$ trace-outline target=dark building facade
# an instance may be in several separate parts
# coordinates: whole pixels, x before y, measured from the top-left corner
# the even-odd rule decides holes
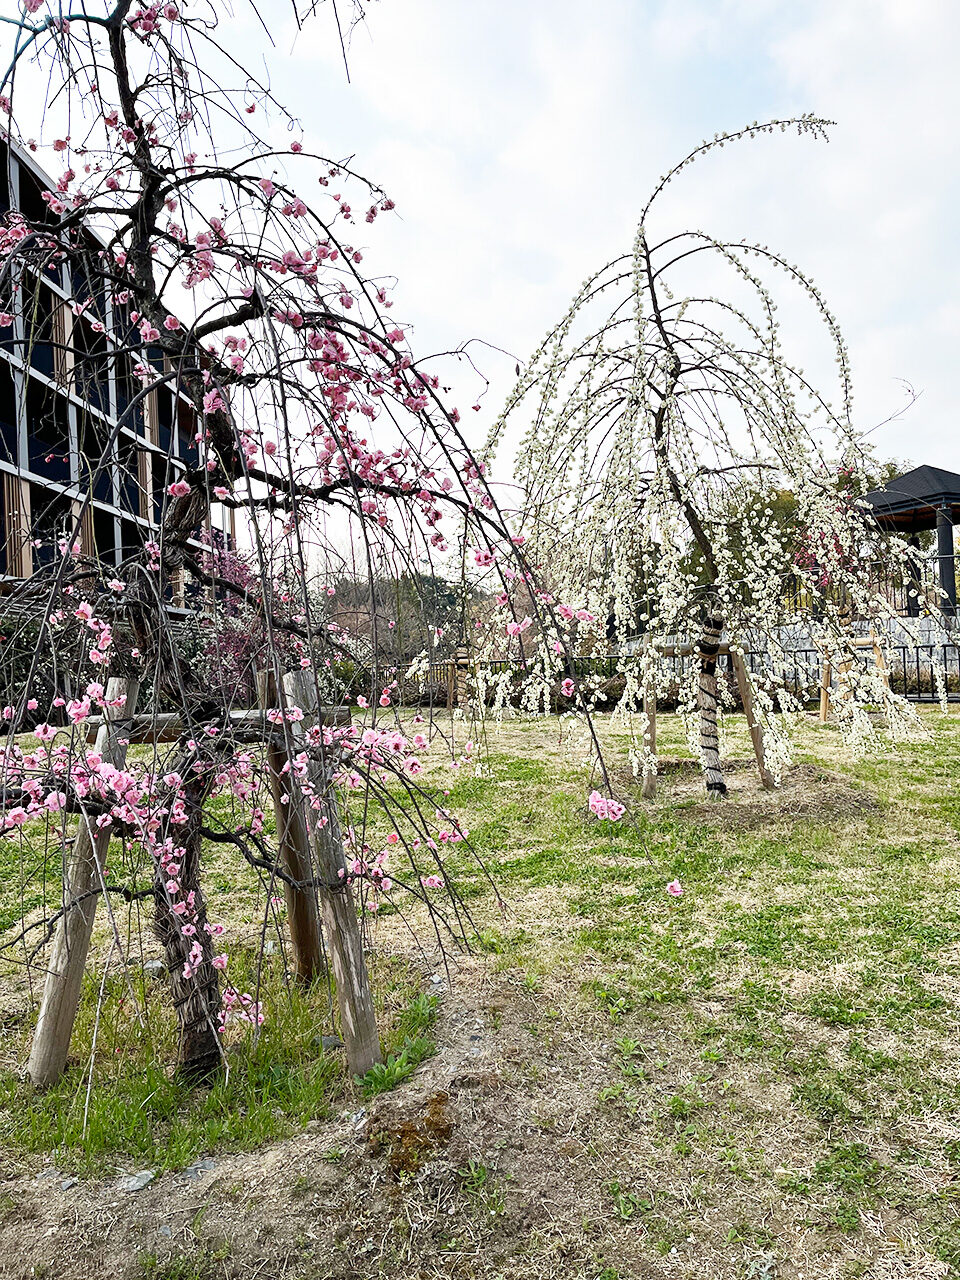
[[[156,533],[167,486],[197,461],[196,418],[192,405],[168,382],[137,401],[142,386],[133,369],[141,355],[124,350],[134,333],[127,308],[111,297],[93,269],[86,275],[65,265],[46,270],[41,278],[25,274],[9,310],[14,322],[0,328],[0,581],[8,588],[54,559],[58,541],[75,528],[80,515],[83,554],[96,554],[107,572]],[[51,184],[29,155],[0,141],[0,217],[16,209],[35,222],[53,218],[43,195]],[[225,521],[221,531],[233,542],[232,512],[218,507],[213,518]],[[89,235],[89,260],[94,262],[102,246]],[[149,356],[159,370],[165,365],[158,349]]]

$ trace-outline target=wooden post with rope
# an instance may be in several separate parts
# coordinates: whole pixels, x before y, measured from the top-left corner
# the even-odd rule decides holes
[[[820,688],[819,718],[821,725],[827,722],[831,705],[845,697],[843,689],[839,687],[841,679],[850,673],[855,663],[855,658],[852,651],[871,650],[875,666],[880,673],[885,685],[889,689],[889,672],[881,643],[872,627],[868,636],[852,639],[849,644],[850,652],[844,655],[840,661],[835,663],[831,652],[825,651],[823,661]],[[838,677],[838,690],[836,698],[831,696],[834,668]]]
[[[731,648],[730,654],[747,724],[755,752],[761,781],[764,788],[770,790],[774,789],[775,781],[767,765],[766,758],[763,725],[756,713],[751,676],[747,669],[742,651]]]
[[[288,920],[295,975],[300,984],[308,985],[326,973],[320,932],[320,919],[316,889],[310,883],[314,877],[310,835],[305,819],[302,804],[298,803],[288,756],[280,737],[268,735],[266,750],[269,782],[273,800],[280,862],[289,879],[282,882]],[[257,672],[258,699],[263,710],[280,705],[273,672]]]
[[[76,842],[66,856],[63,880],[62,913],[58,921],[48,964],[39,1015],[27,1069],[33,1084],[42,1088],[52,1086],[63,1074],[79,1005],[82,984],[93,928],[97,902],[104,885],[104,868],[110,841],[110,828],[98,829],[91,816],[82,812]],[[126,759],[130,719],[135,707],[139,686],[137,678],[112,677],[107,682],[102,723],[97,733],[95,750],[106,762],[122,769]],[[122,707],[109,706],[125,697]]]
[[[320,807],[306,804],[301,794],[297,800],[311,834],[320,885],[317,893],[335,982],[342,1032],[348,1065],[353,1074],[362,1075],[382,1059],[371,986],[362,944],[361,931],[352,889],[349,883],[342,836],[332,784],[332,767],[324,760],[322,747],[320,760],[313,752],[308,769],[312,787]],[[299,706],[305,718],[291,725],[298,746],[308,749],[308,729],[325,721],[319,705],[316,684],[309,672],[297,671],[286,674],[282,681],[287,704]]]

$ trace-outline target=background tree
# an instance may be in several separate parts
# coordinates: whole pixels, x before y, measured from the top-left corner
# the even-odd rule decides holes
[[[717,798],[727,790],[720,767],[717,720],[717,655],[722,635],[738,646],[763,649],[771,686],[758,691],[770,767],[776,775],[787,757],[787,742],[772,720],[774,708],[797,705],[786,694],[781,628],[787,617],[786,581],[797,576],[803,585],[816,641],[826,650],[851,654],[850,612],[869,623],[885,611],[869,569],[879,554],[902,559],[903,549],[882,539],[857,497],[869,487],[867,456],[853,423],[849,358],[836,320],[812,280],[780,254],[762,245],[716,238],[703,230],[655,233],[655,218],[664,189],[692,162],[729,143],[789,129],[824,139],[828,121],[805,115],[749,127],[702,144],[659,181],[641,216],[632,250],[592,274],[524,369],[490,440],[494,449],[512,423],[525,426],[515,472],[525,494],[524,527],[535,562],[548,565],[562,593],[587,599],[591,613],[611,617],[614,636],[627,637],[640,623],[648,640],[641,662],[629,667],[624,706],[638,706],[642,691],[666,679],[660,650],[674,640],[695,642],[699,747],[708,793]],[[833,401],[786,355],[770,274],[779,273],[808,302],[826,334],[837,366]],[[844,701],[844,723],[856,736],[872,734],[867,704],[880,703],[890,724],[902,729],[911,713],[877,680],[856,676],[855,696]]]

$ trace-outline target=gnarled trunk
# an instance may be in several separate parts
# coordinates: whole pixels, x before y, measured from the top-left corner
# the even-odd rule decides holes
[[[727,790],[720,765],[717,717],[717,660],[723,625],[723,617],[713,609],[705,619],[701,636],[697,646],[700,665],[697,703],[699,712],[701,760],[706,788],[710,799],[719,800],[725,795]]]
[[[203,787],[189,784],[186,789],[188,820],[187,825],[171,828],[180,843],[179,869],[175,877],[180,887],[175,895],[165,888],[170,877],[158,861],[155,868],[156,933],[165,951],[171,991],[178,1018],[180,1037],[177,1072],[190,1082],[201,1083],[209,1079],[221,1068],[222,1056],[217,1029],[220,1023],[221,999],[217,970],[213,967],[214,945],[207,927],[207,910],[200,884],[200,865]],[[182,915],[173,909],[180,903],[187,908]]]

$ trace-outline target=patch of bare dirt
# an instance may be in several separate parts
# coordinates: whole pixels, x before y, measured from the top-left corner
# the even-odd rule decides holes
[[[609,1074],[608,1054],[600,1042],[540,1032],[544,1003],[562,999],[563,991],[530,993],[514,975],[487,976],[483,962],[470,959],[461,966],[454,993],[446,994],[438,1051],[409,1083],[364,1105],[358,1099],[331,1121],[313,1121],[303,1135],[255,1153],[214,1155],[187,1173],[165,1173],[138,1192],[124,1192],[119,1179],[75,1182],[66,1166],[0,1183],[0,1277],[21,1280],[39,1276],[68,1280],[102,1277],[135,1280],[154,1274],[186,1280],[293,1280],[369,1280],[376,1277],[584,1277],[596,1274],[594,1260],[607,1247],[601,1153],[585,1154],[603,1134],[596,1093]],[[660,1280],[672,1274],[636,1256],[623,1276]],[[646,1232],[633,1230],[616,1250],[630,1254],[629,1235],[639,1244]],[[163,1272],[162,1267],[179,1259],[198,1269]]]
[[[779,786],[771,790],[763,789],[753,761],[724,761],[723,766],[728,792],[726,799],[711,802],[703,798],[699,767],[676,770],[681,780],[670,787],[670,802],[674,804],[685,799],[696,799],[697,803],[678,806],[677,816],[686,820],[739,829],[757,829],[772,823],[804,821],[818,823],[852,820],[881,811],[881,807],[876,798],[868,792],[850,785],[842,776],[810,764],[796,764],[786,771]]]
[[[138,1192],[121,1191],[117,1179],[71,1183],[69,1167],[0,1183],[0,1276],[7,1280],[87,1280],[91,1277],[126,1280],[381,1280],[596,1280],[608,1268],[622,1280],[742,1280],[745,1275],[838,1277],[854,1255],[867,1269],[855,1273],[880,1280],[903,1275],[935,1280],[946,1274],[918,1242],[910,1242],[914,1270],[899,1270],[900,1251],[910,1240],[908,1219],[878,1219],[878,1233],[850,1241],[810,1221],[823,1215],[808,1202],[784,1202],[772,1181],[728,1168],[727,1138],[698,1157],[697,1177],[677,1150],[671,1099],[702,1088],[704,1061],[666,1020],[644,1026],[641,1077],[625,1082],[613,1041],[620,1034],[578,990],[585,973],[559,973],[532,991],[517,972],[492,972],[488,961],[468,957],[443,989],[439,1050],[407,1084],[364,1105],[357,1098],[330,1121],[312,1121],[304,1134],[254,1153],[214,1155],[186,1173],[166,1173]],[[790,1105],[789,1088],[744,1061],[724,1068],[736,1104],[743,1157],[771,1169],[803,1166],[817,1147],[816,1125]],[[730,1244],[744,1222],[760,1222],[776,1242],[775,1254],[749,1242]]]

